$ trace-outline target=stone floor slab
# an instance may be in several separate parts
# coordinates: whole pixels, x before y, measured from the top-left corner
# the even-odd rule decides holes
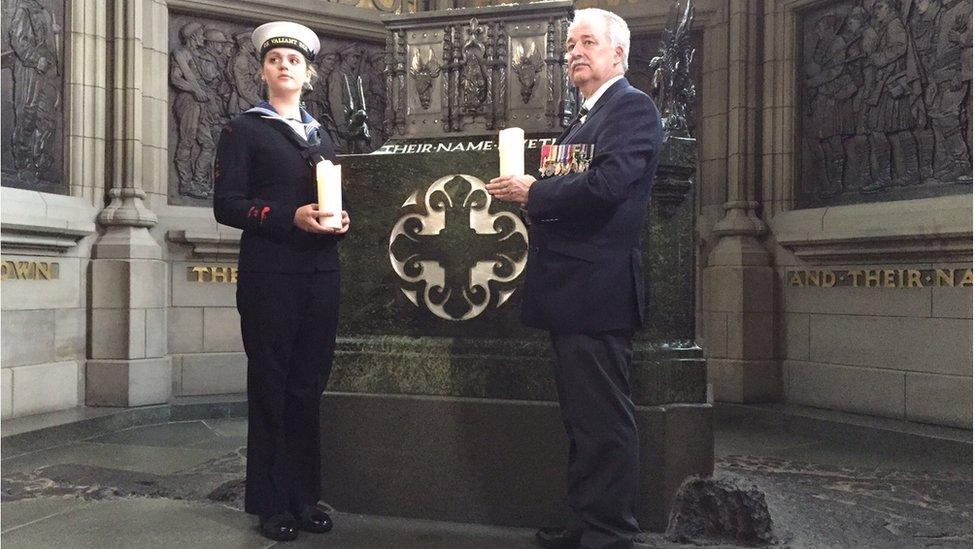
[[[765,453],[803,447],[812,444],[820,443],[821,439],[814,437],[781,432],[773,429],[748,427],[727,427],[715,432],[715,449],[716,455],[733,455],[752,454],[759,450]]]
[[[327,535],[302,534],[297,543],[289,543],[288,547],[302,548],[339,547],[346,549],[448,549],[467,548],[490,549],[527,549],[536,547],[533,540],[533,529],[507,528],[466,524],[337,513],[335,517],[335,529]]]
[[[5,549],[35,549],[39,548],[94,547],[102,549],[121,549],[158,547],[175,548],[223,547],[263,549],[275,545],[262,537],[252,526],[248,515],[219,506],[160,499],[131,498],[122,500],[96,502],[3,534],[2,541]]]
[[[246,437],[222,437],[224,436],[211,440],[203,441],[189,445],[187,448],[221,449],[228,451],[232,451],[242,447],[246,447],[247,441]]]
[[[54,548],[85,547],[236,547],[249,548],[290,547],[496,549],[533,547],[532,530],[337,513],[335,531],[327,535],[302,534],[295,543],[275,544],[258,535],[257,520],[232,507],[239,506],[246,428],[245,418],[179,421],[136,428],[122,425],[97,440],[70,444],[2,460],[4,482],[2,545],[6,547]],[[837,432],[781,426],[737,416],[716,421],[716,475],[731,475],[764,491],[775,533],[789,547],[972,547],[973,488],[971,463],[959,457],[966,452],[940,452],[921,443],[903,445],[904,436],[891,438],[878,429],[867,436],[837,437]],[[690,547],[670,543],[660,534],[647,534],[641,547]],[[59,464],[91,465],[43,469],[18,485],[16,473]],[[236,486],[231,498],[213,498],[210,490],[217,486]],[[167,476],[157,479],[128,472]]]
[[[247,418],[231,418],[229,419],[210,419],[202,421],[204,424],[219,435],[226,437],[246,437],[247,433]]]
[[[88,442],[133,445],[155,447],[185,447],[218,438],[220,435],[210,428],[202,421],[187,421],[135,427],[90,439]]]
[[[924,451],[900,451],[894,448],[885,448],[872,444],[841,443],[830,441],[820,441],[814,444],[780,449],[761,454],[774,457],[843,467],[854,466],[909,471],[948,471],[972,474],[972,463],[962,463],[941,455]],[[755,449],[751,454],[756,455]]]
[[[38,498],[18,501],[0,503],[0,515],[2,515],[2,531],[3,535],[22,527],[29,527],[33,523],[77,509],[89,506],[90,502],[74,498]],[[2,540],[6,544],[6,536]]]
[[[0,464],[4,474],[15,472],[28,472],[44,466],[67,463],[99,466],[155,474],[167,474],[183,470],[226,453],[226,449],[205,447],[195,448],[172,448],[84,442],[27,454],[3,460]]]

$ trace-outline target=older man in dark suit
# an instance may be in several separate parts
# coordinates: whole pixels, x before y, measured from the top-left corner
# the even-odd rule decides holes
[[[579,118],[559,137],[555,146],[542,151],[541,180],[528,175],[495,178],[488,185],[489,192],[498,199],[523,205],[530,224],[530,247],[523,301],[523,323],[549,331],[556,358],[555,376],[562,416],[569,439],[568,494],[573,520],[566,528],[542,528],[535,538],[543,547],[630,547],[639,529],[633,510],[639,481],[638,439],[630,388],[633,331],[643,324],[643,270],[640,251],[646,209],[662,143],[661,116],[650,97],[631,86],[623,76],[628,67],[629,31],[621,17],[599,9],[578,10],[569,28],[566,53],[571,79],[585,98]]]

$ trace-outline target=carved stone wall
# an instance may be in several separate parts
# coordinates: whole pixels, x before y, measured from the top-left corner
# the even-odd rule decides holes
[[[797,203],[799,207],[882,201],[971,192],[972,176],[971,106],[972,102],[972,0],[847,0],[809,9],[798,16],[798,117],[800,122]]]
[[[66,194],[69,188],[63,176],[64,78],[64,21],[65,5],[63,0],[2,0],[2,103],[3,109],[2,140],[2,185],[40,191]]]
[[[260,78],[260,65],[250,40],[254,26],[194,16],[172,14],[169,27],[170,171],[169,200],[171,204],[208,206],[212,195],[211,167],[220,129],[227,121],[245,111],[266,97]],[[371,151],[385,142],[382,117],[385,111],[384,54],[382,45],[321,36],[322,47],[314,63],[319,77],[313,82],[313,89],[302,94],[306,107],[326,129],[340,152],[350,152],[355,149]],[[357,78],[361,78],[369,120],[370,139],[369,143],[359,143],[346,126],[349,92],[346,86],[347,76],[355,96]]]

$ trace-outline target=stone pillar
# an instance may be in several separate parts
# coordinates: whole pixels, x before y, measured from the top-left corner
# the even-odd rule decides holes
[[[70,195],[83,199],[88,206],[101,207],[105,180],[106,130],[104,122],[106,116],[107,54],[107,0],[77,0],[67,12],[70,22],[66,34],[68,49],[72,54],[67,62],[71,69],[66,75],[66,100],[67,119],[65,140],[66,156],[66,170],[70,186]]]
[[[703,277],[703,323],[709,380],[713,388],[715,401],[749,402],[779,399],[782,391],[780,368],[776,352],[777,331],[776,278],[771,255],[761,241],[767,227],[757,215],[757,193],[759,178],[761,75],[760,55],[762,2],[754,0],[733,3],[729,16],[728,137],[727,198],[724,218],[711,229],[717,241],[708,257]]]
[[[142,190],[144,129],[143,118],[143,38],[146,31],[143,11],[153,9],[150,0],[113,0],[110,51],[113,57],[112,78],[109,84],[113,108],[111,115],[112,165],[110,203],[98,216],[98,222],[105,230],[94,246],[91,273],[91,305],[92,325],[86,374],[86,403],[93,406],[136,406],[167,402],[171,394],[171,366],[166,347],[167,339],[166,304],[168,282],[166,264],[162,259],[162,249],[148,230],[157,223],[157,216],[145,205],[146,193]]]

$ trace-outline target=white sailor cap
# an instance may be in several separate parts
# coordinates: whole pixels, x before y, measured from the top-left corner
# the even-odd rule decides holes
[[[264,24],[256,28],[252,33],[252,42],[258,54],[259,59],[263,59],[266,52],[275,48],[290,48],[301,52],[308,60],[312,60],[320,48],[320,41],[315,32],[303,25],[292,22],[278,21]]]

